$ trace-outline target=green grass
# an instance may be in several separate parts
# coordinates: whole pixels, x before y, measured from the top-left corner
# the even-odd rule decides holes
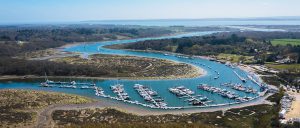
[[[20,90],[10,89],[6,90],[0,89],[0,128],[9,127],[20,127],[28,125],[33,125],[37,116],[36,110],[44,108],[50,105],[57,104],[71,104],[88,103],[94,101],[91,99],[80,96],[61,93],[51,92],[38,91],[30,90]]]
[[[298,72],[299,74],[300,70],[300,64],[274,64],[268,63],[270,64],[264,64],[268,67],[269,67],[279,70],[287,70],[293,72]]]
[[[275,39],[271,41],[271,42],[273,46],[279,45],[281,45],[285,46],[289,44],[295,46],[300,45],[300,39]]]
[[[238,63],[236,62],[243,61],[245,62],[243,63],[252,63],[253,61],[253,56],[247,56],[232,54],[222,54],[224,53],[220,54],[217,56],[218,61],[219,60],[223,60]]]

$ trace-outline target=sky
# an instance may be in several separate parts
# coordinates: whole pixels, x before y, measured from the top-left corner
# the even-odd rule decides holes
[[[190,19],[213,18],[237,18],[260,17],[285,16],[300,16],[300,0],[0,0],[0,23],[21,22],[67,22],[93,20],[108,20],[153,19]]]

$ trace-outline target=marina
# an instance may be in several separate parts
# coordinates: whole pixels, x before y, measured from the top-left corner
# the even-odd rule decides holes
[[[241,91],[247,93],[251,93],[256,94],[257,92],[257,90],[256,90],[251,87],[245,87],[241,84],[226,83],[220,84],[223,86],[229,87],[235,90]]]
[[[140,96],[144,98],[145,101],[150,102],[156,106],[151,106],[152,108],[156,107],[161,108],[166,108],[167,106],[167,104],[163,102],[165,100],[161,98],[160,98],[157,93],[158,92],[154,91],[148,87],[138,84],[135,84],[134,86],[135,90],[139,93]]]
[[[105,48],[104,46],[117,44],[129,43],[146,40],[153,39],[176,38],[209,34],[215,32],[198,32],[168,37],[146,38],[112,41],[89,43],[76,45],[64,48],[63,51],[68,52],[88,53],[90,55],[99,53],[104,54],[127,55],[143,57],[156,58],[169,60],[182,63],[188,63],[198,68],[203,71],[203,75],[193,78],[164,79],[154,80],[146,80],[140,79],[136,80],[124,79],[107,79],[99,80],[74,78],[70,79],[61,79],[49,80],[45,74],[45,80],[33,80],[29,82],[15,81],[8,83],[0,83],[0,89],[11,88],[18,88],[40,90],[45,90],[62,92],[76,94],[94,98],[106,98],[134,105],[142,106],[146,108],[171,109],[198,108],[212,107],[236,104],[260,98],[254,93],[246,93],[243,91],[233,89],[224,96],[220,96],[221,92],[210,93],[212,92],[201,89],[197,89],[200,83],[204,83],[212,86],[216,85],[217,90],[230,89],[232,87],[221,86],[220,83],[240,83],[242,78],[247,78],[248,73],[238,68],[233,68],[217,61],[211,61],[202,57],[181,55],[177,56],[175,53],[169,54],[150,52],[133,51],[110,49]],[[191,90],[186,92],[188,95],[179,96],[169,91],[170,88],[179,87],[178,84],[185,85],[182,87]],[[251,87],[256,90],[260,90],[260,86],[257,84],[252,82],[244,83],[246,87]],[[138,92],[134,86],[139,85]],[[155,92],[160,96],[155,96]],[[231,72],[237,72],[235,73],[229,73]]]
[[[117,84],[110,86],[111,91],[117,95],[116,97],[110,95],[106,95],[104,89],[95,85],[96,86],[81,86],[81,88],[77,88],[76,86],[72,85],[61,85],[56,87],[61,88],[61,86],[66,86],[63,88],[70,89],[93,89],[95,92],[95,96],[107,98],[114,100],[122,101],[126,103],[139,105],[145,107],[153,109],[177,109],[196,108],[211,107],[215,107],[233,104],[241,103],[253,100],[259,97],[242,97],[235,93],[228,90],[215,87],[204,84],[200,84],[197,88],[211,93],[216,94],[229,99],[235,100],[235,102],[219,104],[211,104],[215,102],[202,94],[197,94],[193,91],[189,89],[184,86],[180,86],[172,87],[168,89],[170,93],[176,96],[176,97],[184,102],[186,102],[189,104],[186,106],[168,106],[164,99],[155,91],[149,87],[141,84],[134,84],[133,88],[146,103],[139,102],[130,98],[129,94],[124,91],[124,85],[120,84]],[[235,90],[241,91],[247,93],[256,93],[256,90],[251,90],[254,92],[248,92],[250,88],[243,87],[242,88],[240,84],[224,83],[220,85],[222,86],[229,87]],[[41,85],[44,83],[46,82],[42,82]],[[55,87],[57,86],[52,86]]]
[[[197,87],[200,89],[213,93],[215,93],[222,96],[222,97],[226,97],[227,98],[236,100],[238,102],[245,102],[252,99],[251,97],[241,97],[237,94],[233,93],[235,92],[228,91],[228,90],[215,87],[204,84],[201,84]]]
[[[198,96],[202,96],[200,95],[196,96],[192,95],[196,93],[190,90],[191,89],[186,88],[183,86],[179,86],[177,87],[169,88],[169,91],[174,94],[179,98],[185,98],[184,102],[185,101],[188,101],[190,105],[196,106],[200,105],[198,106],[207,106],[206,102],[212,102],[207,100],[209,99],[206,97],[200,97]]]
[[[117,84],[112,86],[111,87],[112,91],[117,94],[117,95],[119,99],[117,99],[117,100],[121,99],[119,100],[129,100],[130,98],[126,92],[125,91],[122,84]]]

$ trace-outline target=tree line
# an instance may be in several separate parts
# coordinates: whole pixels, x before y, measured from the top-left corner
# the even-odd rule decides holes
[[[65,44],[76,42],[85,42],[100,41],[110,39],[118,39],[118,35],[127,38],[147,37],[152,36],[157,36],[165,34],[169,34],[173,31],[167,29],[159,28],[136,27],[128,26],[116,26],[94,25],[60,25],[56,26],[48,25],[43,26],[0,26],[0,56],[15,56],[22,53],[27,52],[38,50],[41,50],[49,48],[53,48],[61,46]]]
[[[91,77],[100,76],[105,76],[110,74],[110,71],[104,69],[100,69],[96,67],[88,65],[75,65],[64,63],[55,62],[44,60],[30,60],[16,59],[5,57],[0,59],[0,75],[35,75],[42,76],[46,73],[51,76],[93,76]]]
[[[193,55],[217,55],[221,53],[254,56],[257,61],[257,63],[272,62],[276,61],[278,56],[282,56],[284,57],[288,56],[300,63],[300,46],[291,46],[293,45],[281,46],[282,45],[272,46],[272,45],[270,40],[280,38],[300,38],[300,33],[298,32],[243,32],[236,32],[234,33],[219,33],[207,36],[189,37],[174,39],[148,40],[135,43],[120,45],[119,47],[127,49],[150,50],[166,51],[186,54]]]

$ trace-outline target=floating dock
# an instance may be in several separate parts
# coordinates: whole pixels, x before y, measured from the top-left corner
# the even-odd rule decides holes
[[[157,98],[157,94],[158,95],[156,91],[154,91],[148,87],[145,86],[140,84],[135,84],[134,87],[137,92],[138,92],[141,97],[143,97],[145,101],[150,102],[156,106],[154,107],[163,108],[167,107],[167,105],[164,101],[163,103],[164,100],[160,98]]]
[[[215,87],[204,84],[200,84],[198,87],[198,88],[203,90],[206,91],[213,93],[215,93],[222,96],[227,98],[236,100],[238,102],[244,102],[248,101],[252,99],[252,97],[241,97],[233,92],[229,91],[228,90]]]
[[[122,84],[118,84],[111,86],[112,91],[117,94],[118,98],[120,98],[122,100],[129,100],[130,98],[126,92],[125,91]]]
[[[250,93],[257,94],[257,90],[256,90],[251,87],[246,87],[241,84],[226,83],[220,84],[223,86],[230,87],[232,89],[243,92],[248,93]]]
[[[207,97],[197,98],[195,98],[197,97],[192,95],[196,93],[190,90],[191,89],[186,88],[183,86],[177,86],[179,87],[169,88],[169,91],[177,96],[177,97],[182,98],[188,98],[184,101],[188,101],[189,103],[189,104],[197,106],[199,105],[202,106],[207,106],[208,99]]]
[[[246,82],[247,82],[245,78],[241,77],[236,71],[233,71],[240,80],[245,83]]]

